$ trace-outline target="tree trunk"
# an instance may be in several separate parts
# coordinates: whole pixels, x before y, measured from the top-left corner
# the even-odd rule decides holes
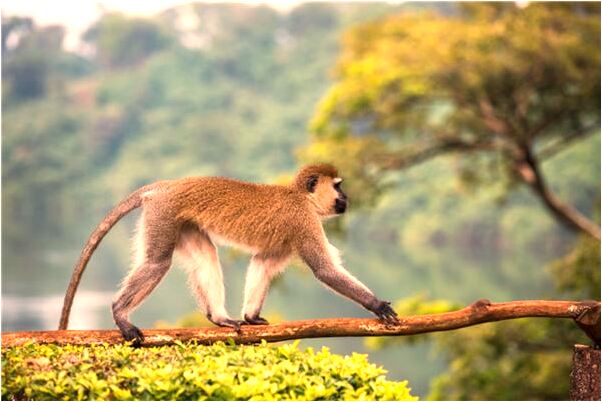
[[[601,400],[601,372],[600,368],[601,362],[601,357],[600,350],[592,347],[578,344],[574,346],[573,367],[570,376],[571,383],[570,388],[570,400]]]

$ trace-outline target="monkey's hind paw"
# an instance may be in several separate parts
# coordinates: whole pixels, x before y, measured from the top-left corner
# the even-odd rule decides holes
[[[235,320],[228,318],[217,318],[217,319],[208,315],[208,319],[215,324],[221,327],[229,327],[235,329],[236,333],[241,331],[241,327],[245,322],[241,320]]]
[[[400,322],[397,314],[390,305],[390,302],[382,301],[379,305],[374,312],[380,320],[387,324],[400,324]]]
[[[132,346],[136,348],[141,346],[142,342],[144,342],[144,337],[141,331],[137,327],[133,326],[130,326],[132,327],[122,330],[121,332],[123,336],[126,341],[130,341],[132,342]]]
[[[269,325],[269,322],[265,319],[259,316],[251,317],[245,314],[244,319],[244,324],[253,325]]]

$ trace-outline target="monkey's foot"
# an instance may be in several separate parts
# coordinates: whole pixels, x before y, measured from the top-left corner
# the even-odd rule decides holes
[[[240,326],[244,324],[244,321],[240,320],[234,320],[229,318],[217,317],[212,317],[212,316],[208,314],[207,317],[211,322],[221,327],[229,327],[233,328],[237,331],[235,332],[240,332],[242,327]]]
[[[244,319],[244,324],[253,325],[269,325],[269,322],[265,319],[261,317],[258,315],[254,317],[251,317],[245,314]]]
[[[129,326],[125,327],[127,326],[120,327],[120,331],[122,335],[126,341],[131,341],[133,347],[137,347],[141,346],[142,342],[144,341],[144,337],[140,329],[132,325]]]
[[[378,318],[386,324],[400,324],[397,314],[390,305],[392,303],[384,301],[381,301],[377,307],[373,312],[378,316]]]

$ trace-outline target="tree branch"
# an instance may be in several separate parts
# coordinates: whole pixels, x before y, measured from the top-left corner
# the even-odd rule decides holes
[[[523,150],[522,160],[518,160],[515,167],[521,179],[530,186],[535,193],[543,202],[550,212],[562,223],[570,229],[584,233],[598,240],[601,240],[601,234],[600,227],[593,222],[570,205],[564,203],[551,192],[540,169],[538,160],[529,147],[525,146]]]
[[[510,126],[506,121],[496,116],[495,109],[492,104],[490,100],[484,98],[480,98],[478,102],[479,110],[482,116],[486,127],[494,133],[498,135],[503,137],[508,136],[512,133]]]
[[[194,340],[201,344],[210,344],[231,339],[237,344],[249,344],[258,343],[262,340],[273,342],[304,338],[380,336],[394,336],[419,334],[431,332],[452,330],[489,322],[527,317],[544,317],[582,319],[588,317],[582,324],[590,326],[600,325],[600,301],[555,301],[535,300],[517,301],[502,303],[491,303],[487,300],[480,300],[460,310],[444,313],[402,317],[399,325],[384,324],[375,319],[344,318],[297,321],[265,326],[243,326],[239,334],[229,328],[212,328],[152,329],[142,331],[145,337],[144,346],[156,346],[172,344],[177,341],[189,341]],[[30,342],[41,344],[70,344],[85,345],[102,343],[113,344],[123,344],[123,339],[118,330],[64,330],[60,331],[9,332],[2,333],[2,347],[20,346]],[[597,336],[596,343],[600,345],[600,332],[589,331]]]
[[[600,124],[598,121],[596,124],[584,127],[583,128],[572,133],[570,135],[564,136],[552,144],[546,147],[539,151],[537,156],[541,161],[552,156],[565,149],[568,145],[577,140],[579,140],[595,133],[594,129],[599,128]]]
[[[427,161],[437,156],[448,153],[455,152],[467,152],[490,151],[495,151],[500,149],[500,145],[490,141],[475,141],[471,142],[454,139],[447,139],[445,140],[440,140],[436,143],[431,145],[425,146],[421,149],[411,153],[403,154],[398,153],[385,155],[381,156],[379,164],[382,168],[389,169],[403,169],[411,167]]]

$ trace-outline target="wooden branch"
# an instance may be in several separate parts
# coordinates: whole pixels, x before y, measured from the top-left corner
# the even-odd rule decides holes
[[[297,321],[265,326],[244,326],[238,334],[231,328],[219,328],[152,329],[143,331],[145,338],[143,346],[155,346],[172,344],[176,341],[187,341],[194,340],[201,344],[210,344],[231,339],[238,344],[246,344],[259,343],[262,339],[268,342],[273,342],[304,338],[377,336],[388,336],[411,335],[431,332],[452,330],[488,322],[527,317],[577,318],[587,316],[590,323],[596,320],[588,311],[597,311],[597,320],[599,326],[600,314],[600,301],[555,301],[533,300],[498,303],[491,303],[487,300],[480,300],[463,309],[446,313],[401,317],[401,323],[397,325],[387,325],[373,319],[344,318]],[[119,332],[115,330],[64,330],[60,331],[9,332],[2,333],[2,347],[18,346],[30,342],[41,344],[51,343],[60,345],[69,344],[85,345],[102,343],[119,344],[124,341]],[[597,344],[601,341],[598,332]]]
[[[594,343],[595,345],[600,346],[601,328],[600,315],[601,317],[601,308],[599,303],[596,305],[592,305],[592,307],[585,310],[581,313],[574,319],[576,323]]]

